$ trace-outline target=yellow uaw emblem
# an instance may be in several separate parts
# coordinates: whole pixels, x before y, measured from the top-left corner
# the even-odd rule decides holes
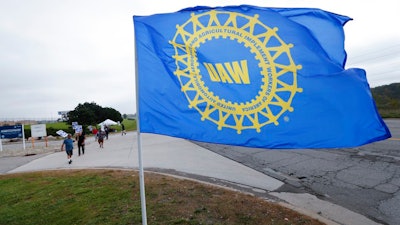
[[[297,70],[301,69],[301,65],[295,65],[290,53],[291,44],[286,44],[277,34],[278,29],[269,27],[258,21],[258,15],[250,16],[239,13],[214,10],[199,14],[191,14],[191,18],[183,24],[176,27],[176,34],[170,43],[175,49],[174,57],[177,68],[175,74],[180,81],[181,91],[185,93],[190,108],[196,109],[201,115],[201,119],[211,121],[216,124],[219,130],[226,128],[235,129],[239,134],[246,129],[254,129],[261,133],[261,128],[269,124],[279,125],[278,120],[284,112],[295,110],[291,105],[293,98],[297,92],[302,92],[301,88],[297,87]]]

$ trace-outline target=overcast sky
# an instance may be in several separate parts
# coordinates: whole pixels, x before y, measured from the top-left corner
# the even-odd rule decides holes
[[[57,111],[72,110],[80,103],[94,102],[103,107],[111,107],[124,114],[136,113],[134,61],[134,37],[132,16],[174,12],[183,8],[201,5],[206,6],[218,6],[247,4],[268,7],[306,7],[317,8],[348,16],[354,19],[345,25],[346,49],[348,56],[346,68],[357,67],[365,69],[371,87],[400,82],[400,33],[398,24],[400,20],[398,3],[394,0],[257,0],[250,1],[186,0],[64,0],[0,0],[0,119],[41,118],[59,118]]]

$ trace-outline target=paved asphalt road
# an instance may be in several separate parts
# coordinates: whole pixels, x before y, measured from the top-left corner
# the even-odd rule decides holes
[[[197,144],[219,154],[234,160],[286,183],[279,191],[296,193],[300,192],[309,193],[317,196],[321,199],[334,203],[361,214],[379,223],[394,225],[400,225],[400,120],[396,119],[385,120],[392,134],[392,138],[384,141],[378,142],[355,148],[341,149],[326,149],[312,150],[308,149],[298,150],[277,150],[259,149],[200,143]]]

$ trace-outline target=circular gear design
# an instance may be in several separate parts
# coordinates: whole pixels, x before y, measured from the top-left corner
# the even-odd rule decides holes
[[[301,65],[296,65],[291,56],[290,50],[294,45],[286,44],[277,34],[278,28],[270,28],[258,20],[258,15],[250,16],[234,12],[212,10],[207,12],[198,14],[192,13],[190,19],[181,25],[177,25],[175,36],[170,43],[174,48],[175,52],[174,56],[176,67],[175,74],[180,82],[181,90],[185,95],[189,103],[189,107],[197,110],[201,116],[201,120],[208,120],[216,124],[219,130],[224,128],[235,129],[239,134],[246,129],[253,129],[260,133],[262,127],[270,124],[279,125],[279,119],[283,113],[294,110],[291,104],[296,93],[303,90],[297,86],[297,70],[301,69]],[[235,42],[247,49],[257,62],[258,68],[257,76],[251,76],[252,79],[260,79],[261,84],[258,91],[248,99],[238,102],[233,99],[225,99],[217,94],[217,90],[212,90],[202,77],[206,75],[201,73],[198,55],[199,49],[207,43],[223,39]]]

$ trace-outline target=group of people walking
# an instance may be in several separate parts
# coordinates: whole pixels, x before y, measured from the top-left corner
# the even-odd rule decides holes
[[[61,147],[61,151],[65,150],[67,155],[68,163],[71,164],[72,162],[72,158],[73,152],[74,142],[77,141],[78,150],[78,154],[79,156],[85,154],[85,143],[86,137],[84,132],[81,132],[76,134],[75,140],[72,139],[72,135],[68,134],[66,138],[64,139],[62,144]],[[104,148],[104,139],[108,140],[109,132],[109,127],[105,126],[99,130],[98,131],[96,127],[91,130],[93,135],[95,139],[98,143],[100,148]],[[124,125],[122,123],[122,135],[126,135],[126,133]]]

